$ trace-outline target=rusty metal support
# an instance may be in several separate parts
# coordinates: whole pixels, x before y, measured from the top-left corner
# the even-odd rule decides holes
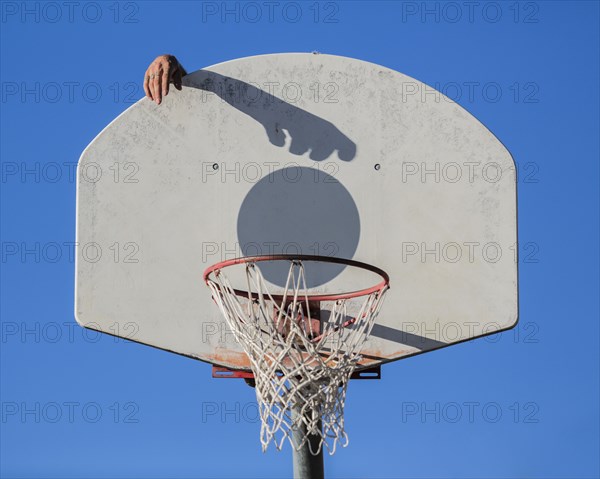
[[[238,370],[234,370],[223,367],[212,365],[212,378],[234,378],[253,379],[255,375],[250,371]],[[375,367],[354,372],[351,376],[353,380],[357,379],[366,380],[381,379],[381,366],[375,366]]]

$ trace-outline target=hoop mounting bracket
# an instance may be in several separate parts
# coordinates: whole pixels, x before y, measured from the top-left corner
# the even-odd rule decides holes
[[[212,367],[212,378],[225,378],[248,379],[253,379],[255,375],[250,371],[236,370],[214,365]],[[353,372],[351,379],[371,380],[376,379],[381,379],[381,366],[379,365],[371,368]]]

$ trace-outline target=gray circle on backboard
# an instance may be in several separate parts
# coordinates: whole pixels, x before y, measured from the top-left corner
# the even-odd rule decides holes
[[[317,168],[290,166],[273,172],[259,180],[250,190],[243,201],[238,214],[237,231],[240,248],[244,256],[279,254],[296,254],[330,256],[351,259],[356,251],[360,236],[360,220],[357,207],[350,193],[337,179]],[[327,283],[341,273],[345,266],[311,262],[306,266],[307,287],[313,288]],[[278,286],[284,286],[288,274],[289,262],[266,262],[260,264],[261,271],[266,280]]]

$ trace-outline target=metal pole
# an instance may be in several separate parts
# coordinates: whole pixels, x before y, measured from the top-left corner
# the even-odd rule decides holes
[[[309,442],[313,450],[317,450],[320,439],[320,435],[310,435],[309,439],[299,451],[293,450],[293,475],[294,479],[324,479],[324,471],[323,448],[316,456],[310,453]],[[301,429],[292,431],[293,442],[298,445],[306,435],[306,429],[303,424]],[[300,414],[296,408],[292,409],[292,416]]]

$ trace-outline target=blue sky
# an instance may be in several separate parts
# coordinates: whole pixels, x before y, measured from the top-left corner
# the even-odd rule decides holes
[[[75,204],[74,167],[83,149],[106,124],[144,94],[139,83],[148,64],[160,53],[175,53],[189,71],[235,58],[267,53],[317,51],[357,58],[389,67],[443,90],[485,124],[509,148],[519,167],[520,323],[515,330],[386,366],[381,381],[358,381],[350,385],[346,416],[351,445],[325,460],[327,477],[598,478],[599,422],[598,198],[599,182],[599,4],[595,2],[357,2],[280,2],[271,10],[261,2],[75,2],[1,2],[1,217],[2,235],[0,379],[2,408],[0,456],[1,477],[229,477],[291,477],[291,451],[260,453],[253,391],[237,380],[211,380],[209,365],[143,346],[85,332],[74,323],[73,312]]]

